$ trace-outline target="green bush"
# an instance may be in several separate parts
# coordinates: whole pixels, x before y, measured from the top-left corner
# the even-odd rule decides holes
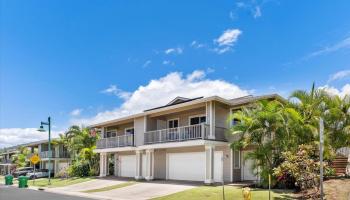
[[[90,175],[90,168],[88,162],[80,162],[78,161],[74,163],[69,167],[68,172],[69,176],[78,177],[85,177]]]

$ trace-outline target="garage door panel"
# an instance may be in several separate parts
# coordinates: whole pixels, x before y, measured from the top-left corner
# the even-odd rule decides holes
[[[125,177],[135,177],[136,173],[136,156],[134,155],[129,155],[125,156],[120,156],[120,176]]]
[[[204,152],[197,152],[195,153],[174,153],[168,154],[168,178],[174,180],[181,180],[200,181],[204,181],[205,177],[205,156]]]

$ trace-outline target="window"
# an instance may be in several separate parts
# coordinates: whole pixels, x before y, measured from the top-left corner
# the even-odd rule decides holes
[[[134,134],[134,128],[132,127],[130,128],[125,128],[125,135],[132,134]]]
[[[231,125],[230,123],[231,127],[236,125],[241,122],[240,121],[240,120],[236,118],[233,118],[231,121]],[[231,112],[231,114],[233,114],[241,109],[232,109]]]
[[[193,116],[195,117],[190,117],[190,125],[194,125],[204,123],[206,122],[206,116]]]
[[[177,128],[179,125],[179,120],[177,119],[170,119],[172,120],[168,120],[168,128]]]
[[[232,126],[238,125],[237,124],[241,121],[235,118],[233,120],[232,118],[231,125]]]
[[[116,137],[116,130],[109,130],[111,131],[106,131],[105,136],[105,138]]]
[[[234,164],[234,169],[240,169],[240,151],[236,150],[233,150]]]

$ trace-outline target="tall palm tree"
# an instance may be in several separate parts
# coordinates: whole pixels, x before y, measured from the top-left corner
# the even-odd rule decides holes
[[[268,175],[273,173],[272,171],[276,164],[276,156],[278,152],[282,151],[290,146],[289,142],[292,142],[292,134],[288,134],[290,131],[287,125],[291,124],[289,118],[298,119],[297,113],[292,109],[286,109],[283,103],[276,101],[260,101],[249,107],[245,107],[231,115],[231,119],[235,119],[240,122],[231,128],[231,134],[240,134],[240,139],[232,144],[233,148],[244,148],[250,145],[255,147],[253,152],[247,154],[247,158],[253,159],[257,161],[254,167],[261,169],[259,173],[264,185],[266,184],[268,179]]]

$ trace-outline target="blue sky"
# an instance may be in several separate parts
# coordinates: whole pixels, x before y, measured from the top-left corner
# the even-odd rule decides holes
[[[45,137],[34,132],[34,128],[49,115],[53,117],[55,133],[61,132],[73,123],[89,123],[112,118],[139,111],[146,108],[165,103],[175,95],[186,95],[191,96],[219,94],[229,98],[249,94],[278,93],[286,97],[294,89],[309,89],[314,80],[319,87],[326,87],[329,91],[343,95],[350,92],[350,4],[349,0],[329,1],[284,1],[188,1],[58,1],[33,1],[1,0],[0,87],[0,147]],[[145,103],[139,104],[139,98],[149,98]]]

